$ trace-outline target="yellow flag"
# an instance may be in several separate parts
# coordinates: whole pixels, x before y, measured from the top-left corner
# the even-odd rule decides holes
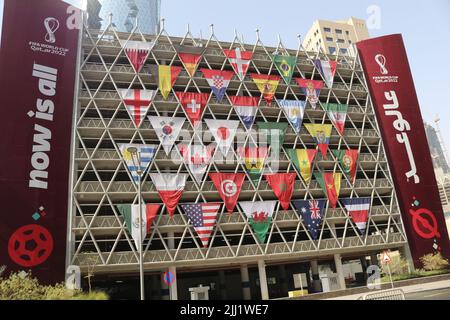
[[[338,197],[339,197],[341,188],[342,173],[334,173],[333,176],[335,187],[336,192]]]
[[[164,99],[167,100],[168,97],[182,69],[181,67],[173,66],[160,65],[159,68],[159,89]]]
[[[277,76],[253,74],[251,75],[252,77],[254,82],[269,105],[272,103],[275,94],[278,87],[280,81],[280,77],[278,76]]]

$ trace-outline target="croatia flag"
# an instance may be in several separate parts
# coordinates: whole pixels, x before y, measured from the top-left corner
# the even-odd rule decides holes
[[[248,130],[251,129],[255,121],[258,108],[259,98],[255,97],[231,96],[230,98],[237,114]]]
[[[233,76],[233,72],[231,71],[212,70],[203,68],[201,71],[206,79],[211,88],[219,103],[222,102],[224,96],[228,87]]]
[[[332,88],[336,71],[337,66],[337,62],[335,61],[329,61],[317,59],[315,59],[314,62],[315,67],[317,68],[325,81],[325,82],[330,89]]]

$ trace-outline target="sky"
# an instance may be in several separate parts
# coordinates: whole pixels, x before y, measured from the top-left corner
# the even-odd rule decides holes
[[[351,16],[367,20],[369,24],[369,32],[372,37],[402,32],[404,39],[424,120],[431,123],[438,114],[441,119],[442,134],[448,148],[450,148],[450,60],[447,56],[450,52],[450,41],[444,37],[450,29],[450,0],[415,1],[399,0],[332,0],[310,1],[288,0],[277,2],[266,0],[229,0],[221,3],[209,0],[162,0],[162,15],[166,20],[166,29],[170,35],[183,36],[189,23],[192,34],[197,37],[202,32],[204,38],[209,37],[209,24],[214,23],[215,34],[221,41],[233,40],[235,28],[243,37],[245,42],[254,43],[256,39],[255,28],[260,29],[261,40],[266,45],[276,45],[279,34],[286,47],[294,49],[298,47],[297,35],[305,35],[315,20],[344,20]],[[0,22],[3,15],[3,0],[0,0]],[[380,20],[373,20],[375,12],[379,13]],[[82,0],[66,0],[77,4]]]

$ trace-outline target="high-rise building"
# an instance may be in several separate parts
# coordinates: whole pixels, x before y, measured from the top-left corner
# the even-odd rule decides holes
[[[305,36],[303,43],[303,47],[308,51],[316,51],[319,47],[324,53],[331,54],[335,54],[339,51],[340,54],[347,54],[350,47],[355,43],[369,38],[369,34],[368,29],[364,20],[352,17],[347,20],[332,21],[322,20],[316,20]]]
[[[450,173],[450,169],[446,158],[445,151],[445,147],[438,134],[437,130],[430,124],[424,123],[425,129],[430,150],[433,161],[433,165],[435,170],[436,176],[438,180],[446,175]]]
[[[100,12],[102,7],[99,0],[87,0],[86,10],[88,14],[87,23],[90,29],[101,29],[102,24],[102,20],[100,17]]]
[[[101,24],[100,28],[106,28],[110,19],[110,14],[112,14],[112,21],[118,32],[131,32],[138,20],[139,28],[143,34],[157,34],[159,30],[161,0],[88,0],[88,7],[87,7],[89,16],[99,17]],[[94,22],[98,22],[97,18],[93,18]]]

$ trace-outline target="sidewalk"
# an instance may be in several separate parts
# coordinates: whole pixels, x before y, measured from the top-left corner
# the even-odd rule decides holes
[[[405,286],[396,286],[395,282],[394,284],[394,289],[401,289],[403,290],[405,294],[426,291],[435,290],[439,289],[450,288],[450,280],[445,280],[443,281],[439,281],[427,283]],[[324,299],[327,300],[356,300],[360,297],[364,295],[365,294],[353,294],[355,295],[342,296],[334,298]],[[373,290],[374,294],[377,290]]]

